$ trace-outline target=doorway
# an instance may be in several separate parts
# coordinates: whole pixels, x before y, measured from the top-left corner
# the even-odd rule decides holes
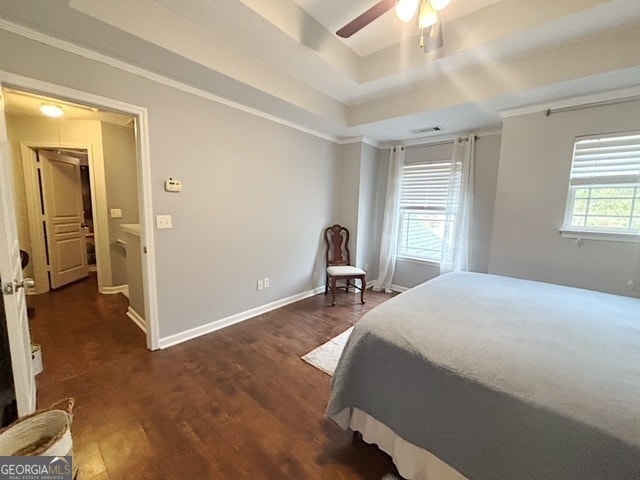
[[[126,112],[71,100],[15,86],[6,87],[6,82],[3,89],[8,134],[14,159],[19,155],[24,184],[15,188],[20,245],[29,244],[32,260],[24,275],[36,277],[36,287],[30,293],[42,293],[88,277],[89,271],[95,271],[99,293],[105,294],[122,293],[129,297],[128,276],[136,277],[137,309],[130,308],[125,314],[147,334],[147,348],[156,349],[158,343],[155,325],[155,280],[148,272],[154,270],[148,261],[149,238],[144,219],[150,217],[149,192],[144,192],[144,181],[139,181],[143,162],[148,163],[148,149],[145,143],[146,112],[136,107]],[[23,115],[29,105],[35,110],[44,103],[61,107],[64,113],[63,120],[44,120],[36,114]],[[126,264],[128,256],[139,259],[130,276],[131,266]],[[127,255],[127,243],[142,251]],[[127,242],[132,231],[137,233],[137,242]],[[26,124],[31,124],[32,132],[24,136]],[[76,92],[81,98],[88,95]],[[59,206],[65,211],[54,211]]]
[[[148,114],[146,108],[100,96],[6,72],[0,70],[0,146],[0,178],[3,186],[0,190],[0,227],[2,231],[0,237],[0,267],[10,281],[6,283],[7,290],[3,296],[11,355],[11,366],[19,415],[30,414],[35,408],[35,384],[31,359],[30,338],[23,285],[27,288],[33,280],[24,279],[20,266],[19,243],[16,217],[21,213],[13,209],[23,192],[14,191],[14,175],[20,158],[10,151],[5,118],[4,87],[13,88],[22,91],[57,98],[114,112],[122,112],[135,118],[136,162],[138,181],[140,222],[139,229],[142,257],[142,287],[147,325],[146,338],[147,348],[154,350],[159,347],[154,237],[153,233],[152,190],[148,128]],[[95,253],[99,264],[100,250]],[[77,145],[83,149],[87,145]]]
[[[39,148],[34,151],[36,164],[38,183],[29,187],[37,190],[39,205],[27,205],[28,215],[40,219],[36,233],[42,236],[44,252],[36,251],[41,242],[32,242],[31,247],[33,257],[44,257],[44,262],[38,262],[38,266],[44,263],[47,268],[47,286],[41,286],[40,290],[56,289],[88,277],[90,261],[95,259],[93,252],[94,239],[91,197],[91,185],[86,150],[57,148]]]

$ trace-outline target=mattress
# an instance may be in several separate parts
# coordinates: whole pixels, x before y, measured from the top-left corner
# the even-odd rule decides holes
[[[388,301],[367,314],[356,325],[334,374],[327,415],[344,428],[348,428],[354,411],[359,410],[391,429],[399,438],[430,452],[468,478],[569,479],[640,478],[640,300],[561,286],[484,274],[456,273],[441,276]]]

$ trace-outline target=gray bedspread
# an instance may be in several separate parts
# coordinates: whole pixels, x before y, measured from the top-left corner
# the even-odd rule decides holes
[[[340,412],[356,406],[394,430],[400,437],[433,453],[472,480],[521,479],[640,479],[640,300],[561,286],[484,274],[457,273],[441,276],[387,301],[363,317],[354,328],[332,380],[333,391],[326,414],[346,429],[349,423]]]

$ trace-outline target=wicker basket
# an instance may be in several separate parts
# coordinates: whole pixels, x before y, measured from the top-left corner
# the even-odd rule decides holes
[[[69,398],[56,403],[47,409],[38,411],[30,415],[21,418],[0,431],[0,456],[73,456],[73,442],[71,432],[73,400]],[[75,463],[73,468],[74,478],[77,471]]]

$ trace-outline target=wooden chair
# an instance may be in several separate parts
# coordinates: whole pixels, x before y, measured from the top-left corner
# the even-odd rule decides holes
[[[331,290],[332,294],[332,307],[336,304],[335,298],[336,286],[337,281],[345,281],[345,292],[348,292],[350,287],[360,290],[360,301],[364,305],[364,291],[366,287],[365,271],[351,265],[349,245],[349,229],[337,224],[325,229],[324,233],[326,245],[326,260],[327,270],[326,274],[325,295]],[[351,280],[360,280],[360,286],[358,286]]]

